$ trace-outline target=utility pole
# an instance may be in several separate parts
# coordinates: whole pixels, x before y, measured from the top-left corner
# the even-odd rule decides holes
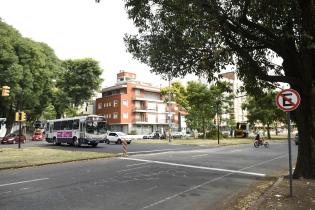
[[[171,82],[171,76],[169,73],[168,77],[169,83],[168,99],[168,110],[169,126],[169,142],[171,142],[171,88],[170,90],[171,86],[170,84]]]
[[[219,129],[219,102],[218,100],[216,105],[217,111],[217,136],[218,144],[220,144]]]

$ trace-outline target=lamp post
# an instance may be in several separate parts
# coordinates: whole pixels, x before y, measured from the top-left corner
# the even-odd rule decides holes
[[[216,105],[217,111],[217,139],[219,145],[220,143],[220,141],[219,132],[220,134],[219,129],[219,102],[218,100]]]
[[[169,85],[168,96],[168,110],[169,126],[169,142],[171,142],[171,102],[170,104],[171,100],[171,88],[170,90],[171,86],[170,84],[171,82],[171,76],[172,75],[168,74]]]

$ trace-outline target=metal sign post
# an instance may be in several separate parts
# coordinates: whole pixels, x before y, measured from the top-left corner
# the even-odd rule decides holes
[[[288,141],[289,157],[289,173],[290,181],[289,179],[290,183],[290,196],[292,197],[292,170],[292,160],[291,153],[292,155],[291,148],[291,129],[290,116],[290,112],[287,112],[288,124]]]
[[[291,142],[291,128],[290,115],[290,111],[294,110],[299,106],[301,99],[299,94],[296,90],[292,89],[287,89],[280,91],[276,96],[276,104],[278,108],[286,112],[287,112],[288,124],[288,140],[289,160],[289,171],[290,195],[292,198],[292,161]]]

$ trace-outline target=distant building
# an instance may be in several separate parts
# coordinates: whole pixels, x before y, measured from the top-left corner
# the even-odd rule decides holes
[[[246,93],[238,93],[238,91],[243,84],[238,78],[235,72],[234,71],[230,71],[232,72],[221,73],[222,78],[221,80],[229,82],[233,85],[233,93],[235,97],[234,99],[233,106],[233,111],[232,109],[230,113],[225,114],[224,118],[234,118],[235,120],[235,122],[243,122],[247,121],[247,115],[246,111],[242,109],[242,104],[245,102],[246,98]]]
[[[113,86],[102,89],[102,97],[96,99],[96,114],[104,116],[107,120],[111,131],[122,131],[126,133],[136,132],[138,134],[145,134],[156,131],[164,132],[168,130],[169,126],[169,121],[168,116],[170,115],[172,130],[181,131],[186,131],[185,112],[181,111],[175,102],[171,102],[170,105],[165,103],[160,92],[160,88],[144,82],[136,81],[136,74],[124,71],[120,71],[117,75],[117,83]]]

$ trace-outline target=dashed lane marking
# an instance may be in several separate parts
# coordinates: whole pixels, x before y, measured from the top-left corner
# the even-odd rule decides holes
[[[39,178],[41,179],[36,179],[23,181],[10,183],[4,184],[0,184],[0,187],[14,185],[25,183],[33,182],[47,180],[50,178]]]

